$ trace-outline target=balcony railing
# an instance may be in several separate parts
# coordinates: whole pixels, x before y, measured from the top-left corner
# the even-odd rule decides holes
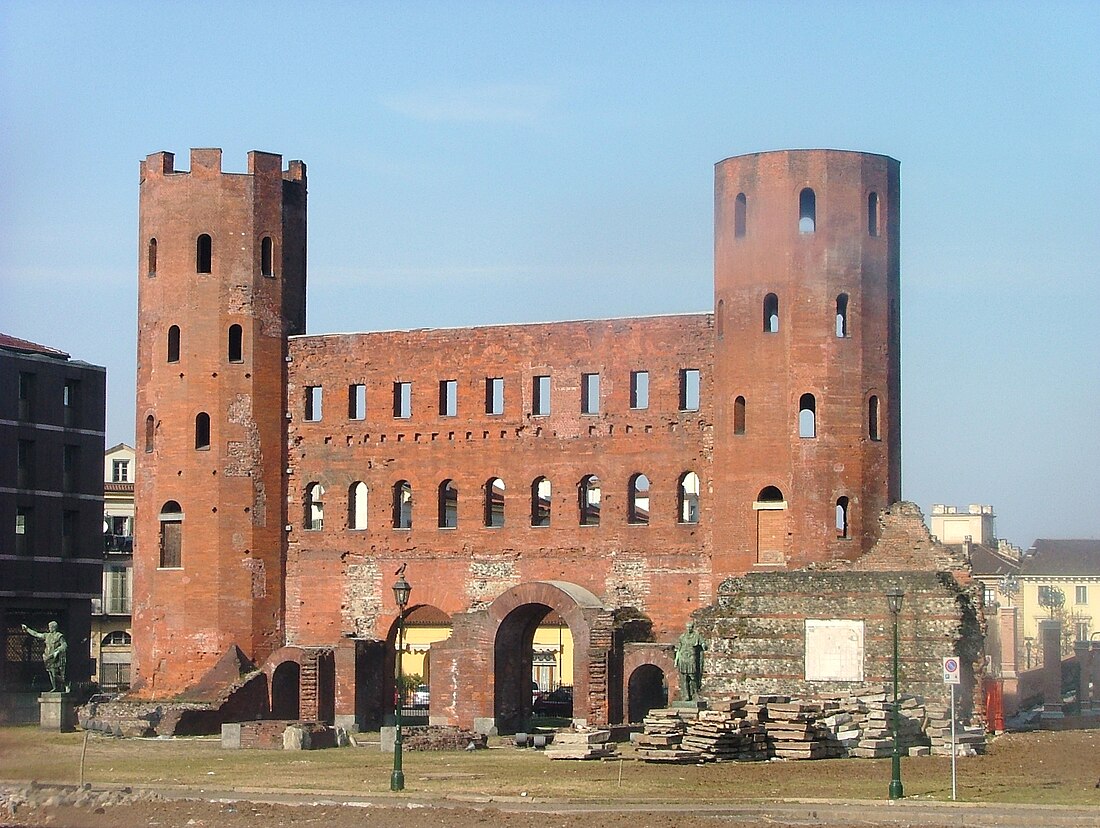
[[[104,549],[106,553],[125,554],[132,554],[133,550],[133,536],[129,535],[119,535],[104,533]]]

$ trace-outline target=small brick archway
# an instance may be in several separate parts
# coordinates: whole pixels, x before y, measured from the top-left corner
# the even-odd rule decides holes
[[[622,693],[626,710],[626,722],[639,722],[648,710],[658,706],[658,695],[662,695],[665,705],[679,696],[679,675],[674,663],[674,645],[659,643],[628,643],[624,645],[622,676],[623,680]],[[663,691],[661,685],[663,679]]]
[[[453,616],[453,635],[433,655],[436,678],[431,698],[432,723],[450,723],[509,733],[526,726],[531,714],[532,640],[538,625],[553,610],[566,622],[574,643],[574,717],[595,725],[609,722],[608,681],[612,660],[614,616],[593,593],[575,584],[561,581],[537,581],[519,585],[506,591],[483,610]],[[443,674],[450,680],[445,685],[439,681]],[[437,695],[436,686],[445,692]]]
[[[327,648],[306,648],[295,646],[284,646],[270,655],[262,669],[269,681],[271,717],[275,719],[295,719],[331,723],[334,717],[335,697],[335,665],[333,649]]]

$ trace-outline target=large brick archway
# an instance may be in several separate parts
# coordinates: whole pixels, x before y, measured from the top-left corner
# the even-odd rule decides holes
[[[566,623],[574,640],[574,718],[603,725],[609,721],[608,680],[613,641],[613,615],[594,594],[579,585],[560,581],[538,581],[519,585],[506,591],[482,611],[455,615],[452,637],[438,646],[431,704],[432,723],[471,724],[486,730],[492,727],[503,733],[523,727],[531,711],[531,644],[535,629],[546,615],[555,610]]]
[[[327,722],[333,721],[335,700],[335,668],[333,651],[329,648],[306,648],[290,645],[276,650],[265,662],[261,670],[267,675],[270,692],[270,711],[274,718],[296,719]]]

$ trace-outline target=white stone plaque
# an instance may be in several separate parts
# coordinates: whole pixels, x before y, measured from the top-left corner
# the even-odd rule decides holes
[[[812,681],[862,682],[864,674],[864,622],[860,620],[826,620],[806,619],[805,624],[805,680]]]

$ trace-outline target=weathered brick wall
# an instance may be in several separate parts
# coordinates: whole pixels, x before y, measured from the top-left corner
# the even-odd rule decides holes
[[[974,684],[973,664],[980,659],[981,637],[971,593],[944,572],[805,572],[755,573],[723,582],[716,606],[697,614],[697,626],[708,640],[703,696],[721,697],[751,693],[783,692],[797,696],[847,692],[858,686],[892,682],[893,620],[885,598],[886,589],[899,584],[905,592],[899,623],[899,682],[905,692],[920,694],[931,700],[947,700],[942,677],[942,657],[960,655],[964,668],[965,691],[960,695],[965,708]],[[864,622],[863,682],[806,681],[805,620],[844,619]]]

